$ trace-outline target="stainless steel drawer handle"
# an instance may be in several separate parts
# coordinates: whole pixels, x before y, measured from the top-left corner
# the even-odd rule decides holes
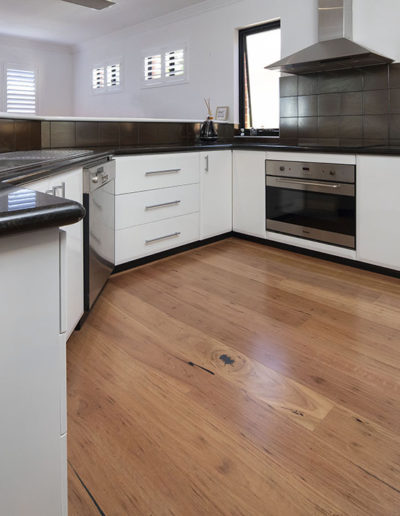
[[[180,235],[182,233],[180,232],[176,232],[169,234],[151,239],[145,240],[145,244],[147,245],[159,241],[170,238],[176,237]]]
[[[164,174],[177,173],[181,171],[181,169],[179,168],[177,169],[170,169],[153,171],[149,171],[144,174],[147,176],[156,175],[160,174]]]
[[[181,200],[177,200],[175,201],[167,202],[163,203],[146,206],[145,205],[145,210],[150,210],[155,208],[170,207],[175,206],[181,203]]]
[[[330,188],[335,189],[340,188],[341,184],[334,184],[318,182],[306,181],[289,179],[285,179],[277,178],[276,181],[278,182],[287,183],[300,184],[306,186],[316,186]]]

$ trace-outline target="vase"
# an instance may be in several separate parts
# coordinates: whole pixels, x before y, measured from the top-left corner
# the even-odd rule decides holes
[[[200,140],[204,141],[208,141],[208,142],[217,140],[218,137],[216,129],[213,120],[213,118],[209,116],[204,122],[201,127],[200,134]]]

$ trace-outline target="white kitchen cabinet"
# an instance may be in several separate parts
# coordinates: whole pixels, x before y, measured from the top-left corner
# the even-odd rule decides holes
[[[131,227],[116,231],[116,266],[142,257],[151,255],[189,243],[199,240],[199,213],[192,213],[192,214],[175,217],[146,224]]]
[[[400,158],[385,156],[359,156],[357,158],[357,187],[356,191],[357,201],[357,260],[393,269],[400,270]]]
[[[0,238],[0,310],[3,315],[0,327],[0,402],[1,410],[0,439],[0,514],[10,516],[66,516],[67,498],[67,471],[65,425],[65,334],[60,334],[62,302],[62,255],[65,251],[58,228],[50,228]]]
[[[83,220],[75,224],[63,227],[66,233],[66,306],[66,334],[68,339],[84,313],[83,302]],[[33,190],[51,194],[78,202],[82,205],[83,199],[83,173],[81,168],[77,168],[66,172],[48,177],[26,185],[25,187]]]
[[[265,223],[266,215],[265,192],[265,153],[260,151],[239,151],[233,151],[233,230],[237,232],[262,238],[266,238]]]
[[[115,239],[115,264],[119,265],[199,240],[199,209],[200,199],[199,176],[199,153],[168,154],[116,157],[115,218],[116,222]]]
[[[232,231],[232,151],[220,151],[204,152],[200,153],[200,239],[204,239]]]
[[[116,195],[162,188],[181,185],[199,183],[199,153],[180,153],[166,154],[162,153],[160,154],[152,154],[128,156],[116,157],[116,170],[115,191]]]

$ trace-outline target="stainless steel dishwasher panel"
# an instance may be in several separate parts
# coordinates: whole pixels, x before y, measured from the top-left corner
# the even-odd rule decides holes
[[[96,164],[84,170],[84,202],[87,213],[85,221],[85,310],[89,310],[93,305],[108,279],[114,268],[115,252],[115,161],[109,160]]]

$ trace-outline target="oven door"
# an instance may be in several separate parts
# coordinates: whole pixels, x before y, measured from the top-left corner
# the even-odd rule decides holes
[[[353,249],[355,248],[355,189],[354,184],[350,184],[315,181],[308,179],[302,179],[266,176],[266,230],[309,239]]]

